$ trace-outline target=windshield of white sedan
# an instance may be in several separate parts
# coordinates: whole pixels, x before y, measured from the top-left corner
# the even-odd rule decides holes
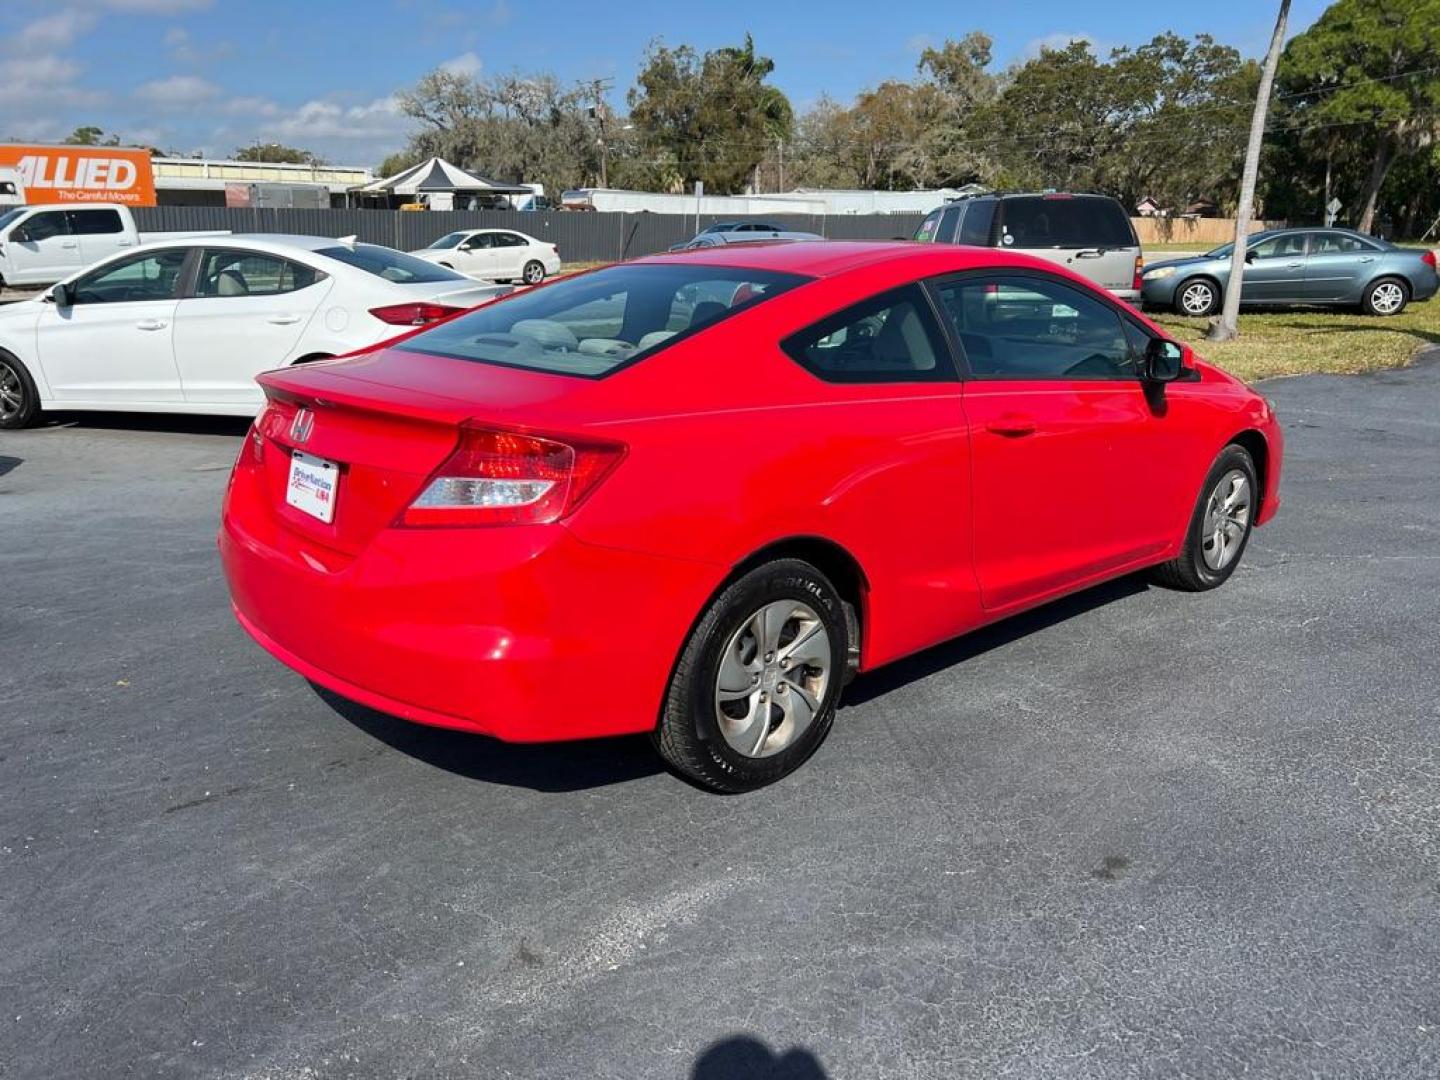
[[[352,266],[396,284],[416,284],[455,281],[464,282],[470,280],[450,269],[382,246],[361,243],[350,246],[337,246],[318,250],[317,254]]]
[[[807,281],[802,276],[749,269],[677,264],[616,266],[568,279],[488,305],[407,340],[400,348],[448,357],[556,373],[596,377],[662,348],[667,344]]]
[[[469,235],[467,232],[460,231],[451,233],[441,237],[429,245],[427,249],[432,249],[436,250],[445,249],[451,249],[457,246]]]

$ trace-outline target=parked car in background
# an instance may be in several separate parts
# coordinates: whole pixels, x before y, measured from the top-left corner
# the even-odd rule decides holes
[[[60,205],[34,205],[14,208],[0,215],[0,285],[42,285],[56,282],[110,255],[150,242],[188,237],[227,235],[225,230],[140,233],[129,207],[102,203],[75,203]]]
[[[558,246],[510,229],[476,229],[452,232],[441,237],[425,248],[409,253],[417,257],[458,271],[470,277],[496,281],[522,281],[526,284],[534,285],[559,272],[562,266]]]
[[[236,616],[259,644],[299,673],[341,695],[411,720],[527,742],[647,732],[674,769],[709,787],[732,792],[766,785],[801,765],[824,740],[849,677],[1101,580],[1147,568],[1174,588],[1217,588],[1236,569],[1252,529],[1277,512],[1283,438],[1270,404],[1102,290],[1049,263],[999,250],[833,242],[740,245],[638,259],[514,295],[359,358],[263,374],[269,400],[236,462],[226,497],[219,543]],[[1156,654],[1184,654],[1184,642],[1156,640]]]
[[[806,231],[785,229],[777,227],[765,228],[762,223],[724,223],[726,224],[708,227],[690,240],[670,246],[669,251],[678,251],[738,244],[771,241],[817,241],[825,239],[821,235]],[[762,227],[750,228],[750,224]]]
[[[928,213],[913,238],[920,242],[974,245],[1026,253],[1066,267],[1129,302],[1140,301],[1143,255],[1135,230],[1122,204],[1109,196],[1047,192],[1035,194],[988,193],[956,199]]]
[[[773,233],[786,231],[785,227],[771,222],[748,220],[735,220],[737,221],[718,222],[703,229],[696,235],[713,235],[721,233],[747,233],[764,232]]]
[[[166,241],[114,256],[57,285],[39,297],[0,307],[0,429],[34,424],[43,409],[105,410],[252,415],[264,402],[254,377],[263,370],[321,359],[367,347],[419,325],[445,318],[512,291],[509,286],[481,285],[447,269],[380,246],[307,236],[236,235]]]
[[[1257,232],[1248,239],[1241,295],[1241,305],[1315,305],[1357,308],[1372,316],[1398,315],[1410,302],[1432,298],[1440,287],[1434,251],[1402,248],[1360,232],[1336,228],[1295,228]],[[1148,305],[1171,309],[1182,315],[1207,316],[1219,310],[1229,278],[1233,244],[1225,244],[1201,256],[1153,263],[1143,274],[1143,301]]]

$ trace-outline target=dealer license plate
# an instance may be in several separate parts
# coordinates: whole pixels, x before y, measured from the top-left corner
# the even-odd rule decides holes
[[[325,523],[333,522],[339,477],[339,466],[332,462],[295,450],[292,454],[288,480],[286,500],[289,505]]]

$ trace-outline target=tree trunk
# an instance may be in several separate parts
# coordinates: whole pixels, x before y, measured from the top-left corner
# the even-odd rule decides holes
[[[1226,341],[1238,336],[1238,316],[1249,229],[1252,217],[1259,162],[1269,104],[1276,70],[1283,45],[1291,0],[1281,0],[1278,16],[1263,68],[1251,125],[1237,209],[1235,238],[1221,316],[1211,326],[1206,338],[1213,341]]]
[[[1393,137],[1388,133],[1384,133],[1380,138],[1372,165],[1363,203],[1362,212],[1356,228],[1361,232],[1369,234],[1372,230],[1378,204],[1379,194],[1394,158],[1394,148]]]

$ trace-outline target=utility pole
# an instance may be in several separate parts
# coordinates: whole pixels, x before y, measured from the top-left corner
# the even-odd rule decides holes
[[[778,192],[783,193],[785,189],[784,154],[784,142],[783,137],[777,139],[778,175]]]
[[[1211,326],[1207,334],[1207,341],[1228,341],[1238,336],[1238,315],[1260,157],[1273,82],[1284,40],[1291,0],[1282,0],[1268,53],[1265,60],[1252,119],[1237,209],[1236,230],[1221,316]]]
[[[596,120],[598,128],[597,142],[600,154],[600,187],[608,188],[608,150],[606,140],[606,114],[607,108],[604,98],[614,80],[607,78],[598,78],[590,81],[589,88],[592,105],[590,111],[592,117]]]

